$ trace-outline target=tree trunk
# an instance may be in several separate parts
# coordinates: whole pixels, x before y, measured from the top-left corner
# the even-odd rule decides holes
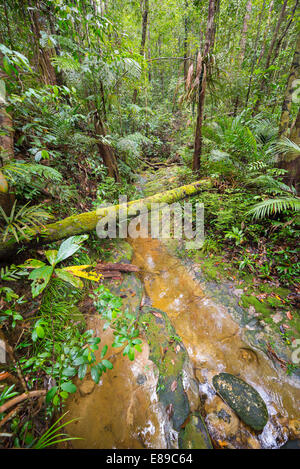
[[[292,104],[293,94],[299,85],[297,81],[300,75],[300,34],[298,34],[295,51],[292,62],[288,79],[287,86],[285,93],[279,127],[279,137],[288,136],[289,130],[289,125],[291,108]]]
[[[40,31],[39,2],[37,2],[34,4],[30,1],[29,3],[31,7],[29,11],[31,28],[34,36],[36,53],[36,60],[39,67],[40,68],[44,83],[47,85],[56,85],[56,76],[55,71],[50,59],[54,55],[51,51],[51,49],[46,49],[40,46],[40,40],[41,36]]]
[[[285,15],[287,6],[288,0],[284,0],[280,14],[277,21],[272,39],[266,60],[265,69],[267,70],[270,66],[273,51],[275,44],[276,43],[279,31]],[[259,97],[263,94],[267,81],[267,77],[268,76],[264,75],[261,82],[260,91],[260,95],[255,104],[253,115],[257,113],[261,102],[261,98]]]
[[[184,18],[184,83],[186,83],[186,82],[188,71],[189,66],[187,58],[188,56],[188,11],[187,13],[188,5],[188,0],[185,0],[185,6],[186,10]]]
[[[120,182],[120,177],[118,168],[117,159],[113,149],[108,145],[99,140],[97,144],[101,158],[103,159],[103,162],[106,167],[108,172],[108,176],[114,178],[116,182]],[[104,125],[98,113],[95,114],[94,120],[94,124],[95,130],[97,137],[101,136],[105,136],[106,132],[105,131]]]
[[[285,183],[296,188],[298,195],[300,191],[300,158],[299,153],[290,152],[281,156],[279,163],[279,167],[287,170],[288,172],[283,179]],[[290,140],[294,142],[300,146],[300,109],[299,109],[295,123],[290,134]]]
[[[241,63],[243,62],[245,55],[246,42],[247,36],[248,26],[252,9],[252,0],[248,0],[246,7],[246,13],[244,17],[243,27],[241,36],[240,47],[240,59]]]
[[[0,99],[0,168],[8,161],[14,158],[14,134],[12,117],[6,110],[7,105],[5,91],[3,95]],[[0,205],[6,214],[9,215],[14,202],[14,195],[9,192],[9,185],[7,180],[3,173],[0,170]],[[4,72],[2,72],[3,66],[3,55],[0,51],[0,80],[5,90],[5,80],[6,76]]]
[[[39,243],[45,244],[54,242],[70,236],[86,233],[95,230],[99,221],[105,217],[110,217],[118,219],[120,213],[124,214],[128,217],[133,217],[137,216],[137,212],[146,208],[151,209],[151,204],[164,203],[170,204],[187,197],[208,189],[212,187],[211,183],[208,179],[204,179],[197,182],[171,190],[156,194],[147,198],[133,201],[119,205],[112,206],[98,209],[94,211],[72,216],[48,225],[44,227],[34,228],[30,231],[31,240],[24,239],[18,244],[14,238],[4,243],[0,243],[0,259],[9,257],[13,253],[22,245],[27,246],[33,246]]]
[[[255,41],[253,57],[251,67],[251,69],[249,81],[247,93],[245,105],[245,107],[247,107],[250,94],[251,87],[253,76],[254,69],[257,59],[257,51],[258,43],[260,35],[262,20],[264,12],[266,1],[267,0],[264,0],[263,3],[262,8],[260,12],[256,38]]]
[[[195,135],[194,145],[193,168],[194,171],[200,171],[200,163],[202,151],[202,129],[204,109],[205,100],[206,80],[206,66],[203,60],[206,60],[209,53],[211,49],[213,49],[214,44],[215,32],[215,16],[217,4],[216,0],[209,0],[209,4],[207,25],[205,41],[201,75],[199,81],[198,105],[197,108],[197,121]]]
[[[140,55],[144,57],[147,32],[148,17],[149,9],[149,0],[144,0],[144,9],[142,17],[142,34],[140,50]],[[133,101],[134,105],[136,103],[138,90],[137,91],[137,87],[134,91],[133,97]]]

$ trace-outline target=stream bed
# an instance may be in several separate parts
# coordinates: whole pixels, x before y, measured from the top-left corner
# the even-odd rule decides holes
[[[138,310],[141,304],[146,304],[166,313],[188,354],[190,363],[189,376],[185,373],[184,393],[189,394],[190,412],[200,410],[215,448],[279,448],[290,439],[299,435],[299,414],[300,380],[296,377],[291,377],[278,367],[261,351],[250,346],[242,339],[242,327],[235,322],[224,306],[217,304],[204,294],[199,284],[178,258],[170,254],[159,239],[139,238],[131,241],[133,252],[132,263],[140,268],[139,279],[133,274],[125,274],[121,283],[117,281],[108,285],[112,291],[123,296],[125,305],[133,311]],[[161,402],[157,391],[159,373],[151,357],[147,337],[143,336],[143,351],[133,363],[119,353],[113,359],[114,369],[103,376],[98,386],[89,377],[79,384],[77,392],[68,404],[68,418],[79,418],[76,422],[68,426],[68,434],[83,438],[71,443],[74,448],[113,448],[117,449],[178,448],[178,428],[174,429],[165,405]],[[212,384],[212,377],[221,372],[230,373],[242,379],[254,387],[264,400],[268,408],[269,420],[263,431],[258,434],[242,422],[232,410],[216,393]],[[102,345],[112,343],[112,333],[109,329],[103,333],[101,320],[98,316],[90,315],[87,326],[102,337]]]
[[[148,322],[141,336],[143,343],[143,352],[137,355],[134,363],[110,348],[107,356],[113,356],[114,369],[105,374],[97,386],[89,377],[78,383],[78,390],[68,403],[68,419],[75,418],[79,419],[67,427],[69,435],[83,438],[70,443],[73,448],[138,449],[200,448],[241,449],[279,448],[290,445],[298,447],[300,436],[300,377],[295,375],[290,376],[250,339],[249,326],[238,321],[222,295],[212,295],[195,276],[192,268],[177,257],[164,240],[150,238],[142,232],[141,237],[125,241],[115,240],[113,244],[116,251],[112,260],[116,262],[130,262],[140,268],[139,274],[124,274],[121,281],[111,281],[107,286],[115,294],[123,298],[124,308],[128,308],[138,316],[152,317],[156,333],[151,335]],[[258,392],[266,404],[269,418],[262,432],[257,432],[247,426],[216,392],[212,383],[213,377],[225,371],[245,381]],[[103,345],[110,345],[113,341],[110,329],[103,332],[101,319],[96,315],[87,315],[87,328],[95,330]],[[143,191],[147,179],[141,177],[139,190]],[[168,358],[171,370],[167,371],[164,362]]]

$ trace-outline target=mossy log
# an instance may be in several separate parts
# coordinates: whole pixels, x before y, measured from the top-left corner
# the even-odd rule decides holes
[[[93,211],[71,216],[51,224],[41,227],[31,229],[30,234],[30,239],[23,238],[18,244],[14,238],[0,244],[0,259],[6,258],[15,252],[22,246],[26,246],[31,247],[37,244],[45,244],[60,240],[71,236],[86,233],[95,230],[99,221],[105,217],[116,217],[117,220],[120,213],[126,213],[128,217],[134,217],[139,210],[147,208],[150,209],[152,204],[157,203],[165,203],[170,204],[187,197],[208,189],[212,187],[211,181],[204,179],[194,183],[171,190],[156,194],[152,196],[122,204],[97,209]]]

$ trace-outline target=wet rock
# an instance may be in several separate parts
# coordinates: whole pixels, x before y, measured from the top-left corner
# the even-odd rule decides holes
[[[289,420],[288,427],[291,439],[300,439],[300,420],[296,419]]]
[[[247,364],[258,364],[258,358],[256,352],[249,348],[241,348],[239,354],[239,356],[240,360]]]
[[[213,379],[213,385],[217,392],[224,400],[237,414],[241,419],[245,423],[255,430],[259,431],[263,429],[268,420],[268,413],[267,408],[263,400],[257,391],[251,386],[239,378],[228,373],[220,373],[219,375],[215,375]]]
[[[182,425],[185,421],[190,413],[190,407],[189,400],[185,391],[186,381],[184,386],[183,374],[187,378],[188,374],[182,371],[187,368],[188,358],[187,351],[182,343],[174,340],[176,333],[166,313],[158,309],[144,306],[141,310],[139,318],[140,322],[143,326],[150,348],[150,358],[157,367],[159,371],[159,376],[157,388],[159,399],[166,411],[175,430],[179,431]]]
[[[212,444],[205,424],[200,414],[198,413],[194,413],[189,416],[189,419],[185,427],[180,430],[179,437],[179,449],[212,449]]]
[[[142,385],[146,383],[147,379],[147,377],[143,374],[139,374],[137,378],[137,380],[136,380],[138,385]]]
[[[84,397],[92,393],[95,387],[95,382],[92,380],[84,380],[79,386],[79,391],[81,396]]]
[[[239,420],[236,414],[232,410],[221,398],[216,395],[211,401],[205,404],[204,408],[207,415],[206,422],[210,431],[214,436],[214,440],[221,440],[230,439],[236,436],[238,432],[239,428]]]

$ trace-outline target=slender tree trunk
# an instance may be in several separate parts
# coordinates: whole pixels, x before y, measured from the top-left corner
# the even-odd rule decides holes
[[[36,54],[36,61],[41,71],[44,83],[47,85],[56,85],[56,76],[55,71],[50,59],[53,55],[54,50],[48,49],[41,47],[39,42],[41,37],[40,28],[39,2],[34,2],[30,1],[29,3],[31,7],[29,11],[31,28],[34,35]]]
[[[279,127],[279,137],[288,136],[289,132],[289,125],[293,94],[298,86],[299,87],[298,79],[300,75],[300,34],[298,34],[295,50],[291,66],[284,98],[282,108],[282,110]]]
[[[199,171],[200,167],[202,150],[202,129],[204,110],[205,101],[206,81],[206,74],[207,68],[205,62],[209,53],[213,48],[214,45],[215,29],[216,0],[209,0],[208,16],[207,23],[205,42],[204,47],[204,51],[202,61],[202,69],[199,81],[198,103],[197,110],[197,121],[196,126],[194,146],[193,167],[193,171]]]
[[[240,47],[240,61],[242,62],[244,61],[246,45],[248,26],[252,9],[252,0],[248,0],[246,7],[246,13],[244,17],[243,27],[241,36]]]
[[[14,158],[14,138],[13,121],[11,116],[6,109],[7,105],[5,92],[4,95],[0,97],[0,167],[2,167],[5,163]],[[7,180],[3,173],[0,170],[0,205],[6,214],[9,215],[14,201],[14,195],[9,192],[9,185]],[[2,82],[2,86],[5,87],[5,78],[7,78],[4,72],[2,72],[3,66],[3,55],[0,51],[0,81]]]
[[[282,42],[287,36],[288,31],[293,21],[295,13],[299,3],[299,0],[296,0],[293,10],[291,14],[284,30],[280,37],[277,41],[273,56],[273,58],[271,61],[271,65],[274,63],[279,54],[280,47]]]
[[[142,34],[140,50],[140,55],[144,56],[147,33],[148,16],[149,10],[149,0],[144,0],[144,9],[142,17]],[[138,90],[137,91],[137,87],[134,91],[133,96],[133,101],[134,105],[136,103]]]
[[[254,68],[257,60],[257,51],[258,43],[260,35],[262,20],[264,12],[266,1],[267,0],[264,0],[263,3],[261,11],[259,16],[259,20],[255,42],[253,58],[251,66],[251,69],[249,81],[247,93],[245,107],[247,107],[250,94],[252,81],[253,77]]]
[[[108,176],[114,178],[116,182],[120,182],[120,177],[118,168],[117,159],[115,154],[113,148],[99,140],[97,144],[100,156],[102,157],[104,165],[106,166],[108,172]],[[105,136],[106,133],[104,125],[98,113],[96,113],[94,119],[94,123],[95,131],[98,136]]]
[[[189,66],[187,58],[188,56],[188,14],[187,10],[189,5],[188,4],[188,0],[185,0],[185,6],[186,10],[184,18],[184,82],[186,82],[188,71]]]
[[[300,191],[300,158],[299,154],[292,152],[282,155],[281,155],[278,166],[288,171],[284,178],[285,183],[296,188],[298,195]],[[291,141],[295,142],[296,144],[300,146],[300,109],[299,109],[296,120],[289,137]]]
[[[265,65],[265,69],[267,70],[270,66],[273,51],[279,32],[281,26],[285,16],[288,0],[284,0],[275,28],[274,32],[268,52]],[[261,97],[263,93],[266,86],[267,81],[267,77],[265,74],[261,82],[260,91],[260,95]],[[261,102],[261,98],[259,97],[256,102],[253,114],[257,113]]]

